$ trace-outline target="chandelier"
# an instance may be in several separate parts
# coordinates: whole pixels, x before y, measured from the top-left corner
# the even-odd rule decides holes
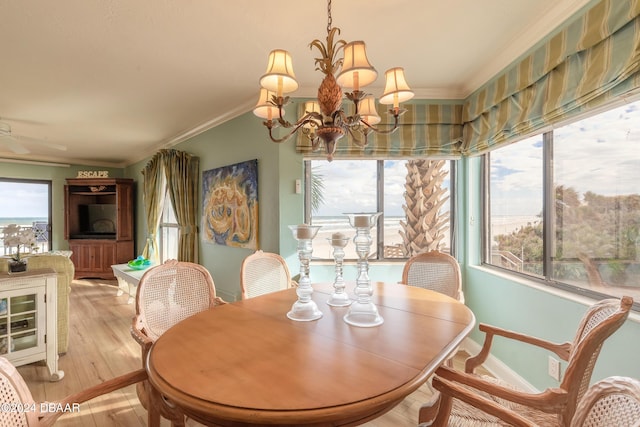
[[[328,0],[328,18],[326,44],[317,39],[310,42],[310,48],[316,48],[322,56],[315,59],[316,69],[325,75],[318,89],[317,100],[305,102],[305,113],[293,124],[284,119],[284,106],[289,103],[289,96],[284,95],[296,90],[298,85],[292,66],[292,60],[288,51],[278,49],[270,52],[266,72],[260,79],[261,89],[258,102],[253,111],[255,115],[263,119],[271,140],[279,143],[287,140],[299,130],[310,140],[312,148],[315,152],[324,145],[328,160],[332,161],[337,141],[347,133],[351,135],[355,144],[364,148],[368,142],[368,134],[372,132],[387,134],[396,130],[398,126],[398,119],[406,110],[400,108],[400,103],[411,99],[414,95],[405,80],[403,68],[392,68],[385,72],[386,83],[383,94],[379,100],[381,104],[392,105],[388,113],[393,116],[393,126],[383,129],[375,127],[382,120],[377,113],[373,96],[360,90],[375,81],[378,73],[368,60],[364,41],[355,41],[348,43],[343,40],[333,41],[340,32],[340,28],[332,27],[331,0]],[[342,108],[343,94],[342,88],[353,90],[344,94],[354,105],[353,114],[348,116]],[[273,130],[279,127],[291,130],[280,138],[274,136]],[[341,50],[343,54],[343,58],[337,58]]]

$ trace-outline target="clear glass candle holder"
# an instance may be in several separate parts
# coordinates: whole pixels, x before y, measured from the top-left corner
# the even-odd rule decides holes
[[[358,256],[357,266],[358,274],[354,292],[356,299],[350,306],[348,312],[344,317],[344,321],[350,325],[362,327],[371,327],[381,325],[385,320],[379,315],[378,310],[372,300],[373,291],[368,274],[368,258],[372,241],[370,234],[370,230],[376,223],[378,218],[382,213],[378,212],[376,213],[350,213],[346,214],[349,219],[350,225],[355,228],[356,234],[353,240],[356,247],[356,252]]]
[[[342,233],[334,233],[331,238],[327,238],[333,249],[333,254],[335,262],[335,272],[334,291],[327,302],[328,305],[338,307],[342,307],[349,306],[352,302],[345,290],[345,285],[343,277],[343,262],[345,255],[344,249],[347,245],[350,239]]]
[[[313,291],[309,274],[309,263],[311,259],[312,251],[312,241],[321,227],[302,224],[289,226],[297,243],[297,250],[300,262],[300,277],[296,291],[298,299],[292,306],[291,310],[287,313],[287,317],[292,320],[299,321],[309,321],[316,320],[322,317],[323,313],[318,309],[317,305],[311,298]]]

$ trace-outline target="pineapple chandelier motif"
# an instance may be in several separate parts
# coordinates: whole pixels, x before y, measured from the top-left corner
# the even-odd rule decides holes
[[[253,111],[255,115],[263,119],[271,140],[278,143],[286,141],[300,129],[310,141],[313,150],[317,151],[324,144],[328,160],[332,161],[337,141],[347,133],[351,135],[355,144],[364,148],[368,142],[368,134],[372,132],[387,134],[396,130],[398,126],[398,119],[406,110],[400,108],[400,103],[411,99],[414,95],[405,80],[403,68],[397,67],[386,71],[385,76],[386,80],[384,92],[379,100],[381,104],[392,105],[388,112],[394,117],[393,126],[387,129],[381,129],[374,126],[382,120],[377,113],[373,96],[362,91],[361,88],[374,82],[377,77],[377,71],[369,62],[366,54],[364,41],[355,41],[348,43],[344,40],[333,41],[340,32],[339,27],[332,27],[331,0],[328,0],[328,19],[326,44],[317,39],[310,42],[310,48],[315,47],[321,53],[321,58],[315,58],[316,69],[326,75],[318,89],[317,101],[308,101],[305,105],[305,114],[294,123],[284,120],[284,106],[289,103],[289,96],[284,95],[296,90],[298,85],[292,66],[292,60],[288,51],[276,49],[269,54],[267,71],[260,79],[261,88],[259,100]],[[347,115],[342,108],[343,93],[342,88],[353,90],[344,94],[354,104],[354,115]],[[279,127],[291,130],[281,138],[274,137],[273,130]],[[344,57],[337,58],[341,50]]]

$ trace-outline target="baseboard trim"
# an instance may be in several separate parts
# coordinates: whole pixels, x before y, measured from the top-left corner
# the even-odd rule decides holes
[[[490,354],[483,366],[488,371],[497,378],[506,382],[514,386],[523,391],[534,393],[540,392],[536,388],[501,361],[501,360]],[[471,355],[477,354],[481,349],[481,345],[467,337],[462,343],[461,348]]]

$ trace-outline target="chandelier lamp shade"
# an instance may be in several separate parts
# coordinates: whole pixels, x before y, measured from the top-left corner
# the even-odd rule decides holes
[[[407,110],[400,108],[400,103],[407,101],[414,96],[406,81],[403,68],[393,68],[385,72],[385,88],[379,100],[381,104],[390,105],[389,113],[393,118],[393,124],[382,130],[375,126],[382,121],[376,110],[374,97],[361,89],[374,82],[379,74],[367,58],[365,41],[347,42],[343,40],[334,40],[340,33],[340,28],[332,27],[331,0],[329,0],[326,44],[317,39],[310,42],[310,48],[316,48],[321,56],[315,59],[316,68],[325,75],[318,89],[317,100],[306,102],[303,115],[294,124],[284,119],[284,107],[290,102],[287,94],[297,90],[298,84],[293,69],[291,56],[286,50],[276,49],[269,54],[267,70],[260,80],[261,89],[259,99],[253,111],[255,115],[265,120],[263,124],[267,127],[270,139],[274,142],[284,142],[300,130],[310,141],[314,152],[324,147],[329,161],[333,159],[338,140],[348,133],[352,136],[353,142],[360,147],[365,147],[368,142],[367,136],[372,132],[387,134],[396,130],[399,124],[399,117]],[[347,115],[343,109],[343,89],[347,90],[344,95],[353,105],[353,114]],[[288,129],[283,137],[276,137],[273,130],[277,128]]]

